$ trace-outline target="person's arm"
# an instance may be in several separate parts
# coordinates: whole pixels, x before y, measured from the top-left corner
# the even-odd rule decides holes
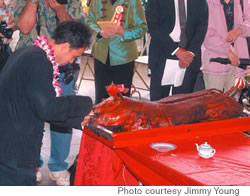
[[[55,11],[57,16],[60,23],[64,21],[71,20],[72,20],[72,18],[69,14],[66,9],[66,6],[58,3],[56,0],[48,0],[48,5]]]
[[[3,8],[4,6],[4,0],[0,0],[0,8]]]
[[[84,96],[66,96],[56,97],[56,93],[52,84],[53,74],[53,70],[51,63],[47,61],[45,57],[40,53],[34,52],[29,59],[24,60],[25,62],[30,64],[30,68],[27,72],[27,84],[25,89],[23,89],[27,94],[27,98],[32,109],[37,118],[43,121],[54,122],[58,125],[65,127],[80,127],[80,124],[83,119],[83,117],[89,113],[92,107],[92,101],[90,97]]]
[[[107,25],[107,27],[103,31],[97,23],[97,21],[101,20],[103,20],[98,17],[99,16],[99,12],[97,9],[99,8],[98,1],[91,1],[88,13],[88,20],[87,22],[89,26],[93,29],[96,35],[96,41],[99,41],[103,39],[104,38],[109,38],[116,35],[116,31],[117,33],[119,29],[120,31],[119,35],[123,35],[123,28],[118,25],[114,26],[115,25]]]
[[[194,58],[194,54],[193,54],[190,52],[182,48],[179,48],[175,54],[179,60],[179,67],[181,68],[185,68],[189,66],[192,62]]]
[[[30,1],[32,0],[27,0],[26,4],[23,10],[16,23],[19,30],[24,34],[28,34],[34,27],[36,23],[37,18],[37,14],[38,0],[34,2]]]
[[[238,56],[230,49],[229,50],[227,53],[227,55],[232,65],[237,66],[240,64],[240,60]]]
[[[241,32],[240,36],[245,37],[249,37],[250,35],[250,11],[249,13],[250,7],[250,2],[247,0],[243,0],[244,13],[243,11],[242,15],[242,19],[239,21],[241,21],[238,25],[237,27],[236,25],[236,30],[238,27],[242,30],[242,34]],[[241,6],[240,5],[239,12],[242,12]],[[238,16],[240,16],[240,13],[238,13]]]
[[[67,104],[68,101],[71,106],[71,110],[70,110],[66,113],[69,115],[67,115],[65,120],[50,120],[52,119],[46,120],[55,128],[52,130],[59,130],[62,128],[66,129],[72,128],[81,129],[81,124],[83,121],[85,116],[88,115],[88,114],[92,108],[92,101],[90,97],[86,96],[67,96],[65,97],[57,97],[56,100],[57,102],[61,102]]]
[[[142,37],[146,32],[148,30],[147,28],[147,24],[145,16],[143,7],[142,6],[142,2],[137,0],[130,0],[130,5],[132,8],[132,19],[128,18],[125,20],[132,20],[131,23],[130,25],[129,23],[129,28],[120,30],[119,29],[117,30],[121,32],[119,33],[120,32],[116,32],[121,35],[122,34],[123,34],[122,38],[124,41],[128,41],[138,39]]]
[[[87,22],[90,27],[95,33],[96,37],[96,41],[99,41],[103,39],[104,38],[109,38],[115,35],[115,33],[111,31],[114,31],[112,26],[105,28],[108,30],[106,31],[102,30],[98,24],[97,25],[97,21],[102,20],[99,16],[99,10],[98,12],[99,4],[98,6],[99,2],[97,1],[91,1],[88,13],[88,18]]]
[[[235,42],[238,37],[243,33],[243,29],[240,27],[238,27],[234,29],[229,31],[227,35],[225,40],[230,43],[231,43],[231,44]]]
[[[98,20],[102,20],[97,16],[98,14],[98,10],[96,9],[100,6],[98,6],[98,1],[91,1],[89,7],[88,15],[88,19],[87,22],[90,27],[95,33],[96,37],[96,41],[98,41],[102,39],[102,37],[100,33],[101,32],[101,28],[100,27],[97,23]]]
[[[246,37],[250,36],[250,12],[249,14],[250,4],[248,2],[243,0],[243,5],[244,11],[242,12],[242,8],[240,4],[241,10],[239,7],[237,11],[242,13],[242,17],[240,21],[239,19],[239,24],[234,26],[236,27],[235,28],[229,31],[226,38],[226,41],[230,43],[234,43],[237,39],[239,36]],[[236,14],[239,16],[240,16],[240,13]]]

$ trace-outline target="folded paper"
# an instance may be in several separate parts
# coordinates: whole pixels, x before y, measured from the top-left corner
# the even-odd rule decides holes
[[[106,30],[108,28],[107,25],[116,25],[114,22],[110,21],[97,21],[97,23],[100,27],[102,30]]]
[[[179,67],[179,60],[177,60],[167,59],[166,62],[162,79],[161,84],[162,86],[167,85],[174,85],[174,87],[177,87],[182,85],[186,69],[186,68],[184,69]]]

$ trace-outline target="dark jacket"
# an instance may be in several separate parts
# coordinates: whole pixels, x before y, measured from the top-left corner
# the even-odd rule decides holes
[[[13,53],[0,75],[0,162],[7,162],[11,160],[16,160],[19,167],[36,167],[39,163],[40,152],[42,141],[44,126],[44,121],[53,122],[63,127],[74,128],[81,128],[80,123],[83,119],[84,116],[90,112],[93,103],[89,97],[77,96],[56,97],[56,93],[52,84],[53,76],[53,70],[51,62],[47,60],[45,52],[39,48],[33,46],[20,49]]]
[[[174,57],[170,54],[178,47],[178,43],[174,42],[169,35],[172,31],[174,27],[175,23],[175,9],[174,0],[149,0],[147,4],[146,11],[146,17],[148,25],[149,32],[151,36],[151,41],[149,51],[150,51],[149,58],[149,65],[152,69],[156,66],[164,66],[166,58],[173,59],[177,59],[176,55]],[[194,53],[195,57],[194,62],[189,66],[196,71],[200,70],[201,59],[200,55],[201,51],[201,46],[203,42],[207,30],[208,20],[208,9],[207,5],[206,0],[187,0],[187,16],[186,33],[188,42],[185,49]]]

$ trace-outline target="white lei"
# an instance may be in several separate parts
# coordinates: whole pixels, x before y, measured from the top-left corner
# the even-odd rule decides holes
[[[49,38],[45,37],[38,36],[34,43],[35,46],[40,48],[46,52],[47,58],[52,64],[53,66],[53,81],[52,83],[54,88],[56,92],[56,96],[59,97],[61,95],[62,91],[58,76],[60,75],[58,67],[59,65],[55,60],[54,52],[53,47],[48,43],[48,39]]]

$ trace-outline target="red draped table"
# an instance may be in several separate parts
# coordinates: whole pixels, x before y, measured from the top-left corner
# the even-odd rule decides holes
[[[139,180],[143,185],[250,185],[250,140],[248,135],[242,132],[250,130],[250,117],[246,118],[226,120],[206,123],[201,123],[171,127],[122,133],[112,134],[112,141],[97,136],[88,129],[84,129],[85,134],[83,134],[78,161],[75,182],[76,185],[137,185]],[[216,153],[212,158],[208,159],[201,158],[198,154],[195,144],[202,144],[207,141],[212,147],[216,149]],[[176,149],[168,152],[160,152],[150,147],[150,144],[155,142],[167,142],[176,145]]]

